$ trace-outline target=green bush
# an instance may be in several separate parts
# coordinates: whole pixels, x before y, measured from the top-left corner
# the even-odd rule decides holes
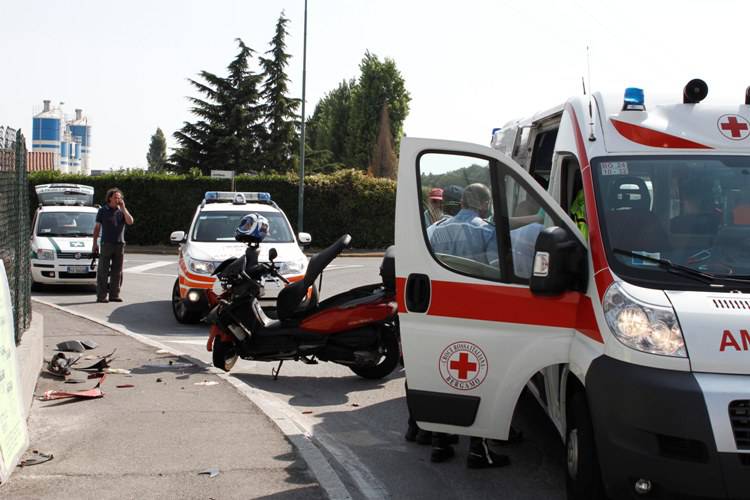
[[[196,208],[206,191],[230,190],[230,180],[186,175],[155,174],[139,171],[125,173],[116,173],[100,176],[64,175],[57,172],[38,172],[29,174],[31,207],[32,215],[38,203],[33,186],[55,182],[79,183],[93,186],[95,190],[95,203],[103,204],[106,190],[116,186],[123,191],[128,208],[135,218],[135,224],[126,230],[127,243],[138,245],[169,244],[169,235],[173,230],[188,230]],[[305,177],[304,218],[304,230],[312,235],[314,247],[327,246],[344,233],[352,234],[354,248],[384,248],[393,243],[396,183],[390,180],[373,178],[354,170],[344,170],[330,175],[318,174]],[[297,230],[298,196],[298,180],[295,176],[275,175],[241,176],[236,178],[236,190],[241,191],[266,191],[286,214],[293,228]]]

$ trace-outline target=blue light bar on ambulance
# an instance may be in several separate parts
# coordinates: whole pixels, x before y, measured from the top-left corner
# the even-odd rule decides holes
[[[622,110],[636,110],[641,111],[645,110],[645,100],[644,93],[642,89],[633,87],[630,87],[625,90],[623,107]]]
[[[271,195],[267,192],[232,192],[210,191],[205,193],[204,200],[207,203],[226,203],[243,204],[247,202],[271,203]]]

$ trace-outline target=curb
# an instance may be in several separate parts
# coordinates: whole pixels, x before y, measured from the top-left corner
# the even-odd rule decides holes
[[[20,345],[16,346],[16,352],[20,373],[20,385],[23,414],[26,420],[28,419],[33,399],[34,392],[38,378],[43,366],[44,358],[44,316],[41,314],[32,314],[31,326],[24,332]]]
[[[304,429],[292,420],[281,402],[265,391],[248,385],[238,380],[229,374],[212,366],[188,354],[182,353],[171,347],[120,326],[114,325],[44,300],[32,298],[32,301],[87,320],[114,330],[141,343],[155,348],[164,350],[175,356],[182,358],[200,367],[227,382],[259,408],[277,427],[299,452],[328,498],[332,500],[352,500],[351,495],[339,476],[318,447],[318,441],[312,433]]]

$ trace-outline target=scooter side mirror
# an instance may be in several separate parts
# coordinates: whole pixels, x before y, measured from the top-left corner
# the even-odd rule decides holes
[[[269,260],[272,262],[277,258],[278,254],[277,250],[275,248],[271,248],[269,251]]]
[[[530,288],[532,293],[536,295],[552,296],[561,294],[566,291],[573,290],[585,292],[587,281],[587,268],[586,251],[582,244],[568,231],[560,227],[553,226],[545,229],[540,233],[536,241],[532,273],[530,280]]]

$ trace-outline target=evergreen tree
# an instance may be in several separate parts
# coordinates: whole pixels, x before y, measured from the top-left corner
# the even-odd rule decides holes
[[[154,135],[152,135],[147,157],[148,170],[152,172],[156,172],[163,171],[165,168],[167,163],[166,148],[167,150],[166,140],[163,131],[158,127]]]
[[[345,161],[345,147],[349,124],[349,115],[352,102],[352,91],[356,84],[354,79],[347,81],[342,81],[337,88],[325,95],[318,104],[307,123],[306,134],[308,138],[308,143],[314,152],[328,152],[324,155],[320,155],[320,158],[325,158],[330,163],[320,166],[328,168],[337,164],[343,165]]]
[[[377,139],[373,148],[372,159],[368,169],[371,176],[396,180],[397,167],[398,163],[391,130],[388,106],[387,101],[382,108],[379,121]]]
[[[387,105],[394,150],[398,150],[403,130],[403,122],[408,114],[409,108],[410,96],[405,87],[405,83],[393,60],[388,58],[382,62],[373,54],[367,52],[360,64],[360,77],[352,92],[348,132],[346,144],[346,163],[351,166],[367,170],[371,162],[371,158],[378,131],[379,117],[384,105]]]
[[[207,71],[200,71],[201,81],[190,79],[191,84],[204,98],[188,97],[193,106],[190,110],[198,119],[195,123],[185,122],[181,130],[173,134],[179,145],[171,157],[175,171],[188,172],[192,168],[198,168],[205,175],[213,169],[232,170],[239,173],[263,169],[259,159],[263,137],[262,106],[259,102],[259,87],[261,76],[250,71],[248,61],[255,52],[240,39],[236,39],[240,50],[235,58],[228,66],[228,76],[221,77]]]
[[[264,79],[261,95],[265,102],[263,106],[263,120],[265,127],[265,135],[262,148],[264,165],[269,169],[282,172],[292,169],[292,158],[294,154],[294,145],[298,144],[297,129],[299,123],[297,115],[297,111],[301,100],[287,96],[289,79],[285,72],[290,56],[285,50],[286,46],[285,39],[287,35],[286,26],[289,21],[282,12],[276,25],[275,35],[272,40],[270,50],[266,52],[267,57],[260,57],[260,64],[263,69]]]

